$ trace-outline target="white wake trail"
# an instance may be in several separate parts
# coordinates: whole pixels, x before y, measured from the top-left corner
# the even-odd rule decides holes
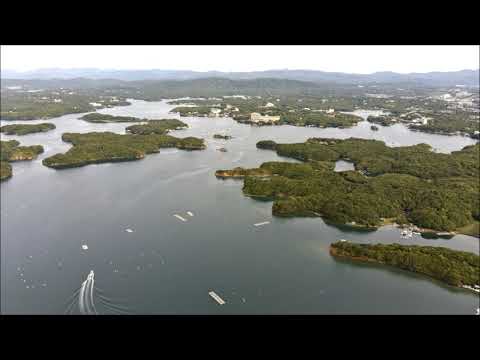
[[[79,307],[81,314],[85,314],[85,305],[84,300],[85,288],[87,284],[87,280],[85,280],[82,284],[82,285],[79,296]]]
[[[93,309],[95,315],[97,315],[98,314],[96,310],[93,298],[94,283],[94,279],[92,279],[90,289],[90,299],[91,305]]]

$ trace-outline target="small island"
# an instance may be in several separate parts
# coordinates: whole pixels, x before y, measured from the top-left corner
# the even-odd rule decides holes
[[[368,122],[378,124],[382,126],[390,126],[396,123],[396,122],[393,117],[389,116],[373,116],[371,115],[367,117],[367,120]]]
[[[85,166],[85,165],[109,162],[117,162],[138,160],[144,158],[146,154],[158,153],[160,148],[169,148],[174,147],[185,150],[204,150],[206,146],[203,139],[193,137],[179,138],[167,135],[152,134],[146,135],[127,134],[123,135],[110,132],[93,132],[84,134],[78,133],[63,133],[62,140],[66,142],[72,143],[73,147],[64,154],[56,154],[43,160],[43,164],[48,167],[59,169]]]
[[[263,140],[258,142],[257,141],[256,147],[260,149],[276,150],[276,142],[269,140]]]
[[[40,123],[38,124],[17,124],[5,125],[0,127],[0,131],[8,135],[24,135],[32,133],[46,132],[52,130],[56,128],[55,124],[51,123]]]
[[[479,144],[469,146],[449,154],[434,153],[428,144],[400,147],[387,147],[383,141],[351,138],[346,139],[310,138],[305,143],[287,144],[278,144],[272,141],[261,141],[256,144],[258,148],[275,150],[279,156],[297,159],[303,163],[279,162],[266,162],[256,169],[237,168],[230,170],[219,170],[214,174],[219,178],[244,178],[243,192],[246,196],[273,200],[272,212],[274,216],[291,217],[305,216],[314,217],[319,216],[331,224],[362,229],[375,229],[386,224],[416,225],[419,232],[443,234],[448,231],[450,236],[457,232],[478,237],[478,223],[480,219],[479,178]],[[355,170],[334,172],[335,164],[338,159],[354,163]]]
[[[189,126],[185,123],[176,119],[164,119],[160,120],[150,120],[145,124],[139,124],[128,126],[125,131],[132,134],[143,135],[147,135],[154,134],[163,135],[172,130],[178,130],[183,129]]]
[[[229,135],[215,134],[214,133],[213,138],[218,139],[228,140],[232,139],[232,136]]]
[[[0,141],[0,182],[13,176],[12,167],[8,162],[34,160],[39,154],[43,153],[44,149],[41,145],[25,146],[20,146],[19,142],[15,140],[8,141]]]
[[[134,117],[126,116],[115,116],[107,114],[103,114],[96,112],[94,113],[90,113],[83,116],[78,119],[80,119],[88,122],[95,123],[115,123],[134,122],[138,122],[147,121],[146,119],[142,119]]]
[[[471,289],[478,292],[480,281],[480,257],[476,254],[442,247],[438,247],[392,244],[360,244],[347,241],[340,241],[331,244],[330,249],[330,254],[337,258],[342,258],[357,261],[374,263],[392,266],[405,270],[425,275],[429,277],[443,282],[449,285]]]

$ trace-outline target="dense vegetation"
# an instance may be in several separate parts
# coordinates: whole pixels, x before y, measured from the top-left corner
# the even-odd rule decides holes
[[[42,123],[38,124],[17,124],[5,125],[0,127],[0,131],[8,135],[24,135],[32,133],[45,132],[55,129],[57,127],[52,123]]]
[[[186,150],[200,150],[206,148],[203,139],[193,137],[179,138],[167,135],[162,135],[154,134],[144,135],[128,134],[122,135],[109,132],[94,132],[85,134],[75,133],[64,133],[61,140],[72,143],[73,147],[64,154],[57,154],[43,160],[43,165],[58,169],[63,168],[78,167],[96,163],[127,161],[142,159],[146,154],[157,153],[160,148],[174,147]]]
[[[10,164],[6,161],[0,161],[0,181],[6,180],[12,176],[12,168]]]
[[[439,247],[391,244],[387,245],[379,244],[357,244],[345,241],[331,244],[330,252],[333,256],[350,259],[383,264],[401,268],[401,269],[426,275],[430,277],[458,287],[465,285],[472,286],[480,284],[480,257],[476,254]]]
[[[409,129],[432,133],[447,134],[453,134],[459,132],[468,134],[472,137],[474,137],[475,131],[480,131],[480,124],[478,114],[476,116],[464,111],[456,111],[452,113],[434,114],[431,118],[426,125],[410,124]]]
[[[1,98],[1,109],[0,116],[2,120],[23,120],[46,119],[73,113],[81,113],[93,111],[97,109],[108,107],[130,105],[121,97],[110,96],[109,94],[103,95],[98,90],[86,89],[76,89],[54,88],[55,89],[6,90],[2,89]],[[97,106],[92,104],[98,104]]]
[[[210,115],[212,109],[217,107],[203,106],[194,106],[196,107],[188,106],[181,106],[175,108],[170,111],[173,113],[178,113],[183,117],[192,116],[201,117],[205,117]]]
[[[478,92],[476,88],[464,88],[471,92],[469,103],[460,103],[462,97],[456,97],[458,89],[431,87],[418,84],[365,84],[361,86],[354,84],[317,83],[304,81],[265,78],[245,80],[232,80],[224,78],[204,78],[184,81],[131,81],[78,79],[64,80],[20,80],[2,79],[2,101],[1,118],[12,120],[46,118],[72,113],[89,112],[106,107],[128,105],[127,98],[155,101],[166,99],[192,97],[198,99],[176,100],[169,102],[180,105],[176,110],[182,115],[208,116],[213,108],[221,109],[221,115],[232,116],[235,120],[248,122],[250,113],[259,112],[268,115],[280,115],[281,121],[277,124],[289,124],[301,126],[338,127],[346,127],[354,125],[359,120],[353,117],[340,115],[340,112],[349,112],[358,109],[384,110],[390,113],[386,118],[374,120],[386,125],[394,122],[404,122],[416,130],[448,134],[460,132],[479,139]],[[448,102],[443,100],[441,96],[447,92],[453,94],[456,100]],[[428,124],[424,125],[414,121],[424,116],[430,118]],[[334,114],[321,113],[331,108],[336,110]],[[186,103],[197,105],[196,108],[181,106]],[[12,90],[8,88],[15,84],[22,89]],[[265,107],[266,103],[273,103],[275,107]]]
[[[38,154],[43,153],[44,150],[42,146],[38,145],[28,146],[20,146],[19,142],[15,140],[11,140],[9,141],[0,141],[0,180],[4,180],[10,178],[12,175],[12,170],[11,166],[8,162],[28,160],[32,160],[36,158]]]
[[[384,126],[389,126],[395,123],[395,121],[393,121],[392,117],[388,116],[368,116],[367,120],[368,122],[378,124]]]
[[[83,120],[94,123],[107,123],[130,122],[135,122],[148,121],[145,119],[143,120],[135,117],[125,116],[115,116],[107,114],[103,114],[95,112],[96,113],[89,113],[79,118]]]
[[[164,119],[162,120],[150,120],[145,124],[139,124],[128,126],[126,129],[127,132],[134,134],[142,135],[157,134],[161,135],[166,134],[169,130],[181,129],[189,126],[185,123],[176,119]]]
[[[363,119],[354,115],[337,112],[329,114],[325,113],[323,103],[318,98],[316,103],[321,110],[313,110],[308,108],[301,102],[278,102],[274,99],[269,97],[270,101],[275,101],[277,105],[264,106],[269,102],[257,97],[233,98],[228,97],[221,99],[189,100],[184,100],[184,104],[195,105],[193,106],[180,106],[173,109],[172,112],[178,112],[182,116],[211,116],[212,109],[220,109],[220,116],[228,116],[241,123],[253,123],[250,119],[250,114],[256,112],[262,115],[279,116],[280,120],[274,124],[279,125],[287,125],[318,127],[338,127],[342,128],[351,127]],[[173,101],[169,103],[181,103],[181,101]]]
[[[0,141],[0,160],[5,161],[15,161],[32,160],[36,158],[40,154],[44,151],[42,145],[24,146],[20,146],[19,142],[15,140],[8,141]]]
[[[272,211],[275,216],[321,216],[330,222],[367,227],[376,227],[393,220],[399,223],[412,223],[422,228],[440,231],[453,231],[480,220],[479,199],[479,145],[468,146],[451,154],[434,153],[426,143],[413,146],[390,148],[380,141],[350,138],[345,140],[313,138],[304,143],[292,144],[275,144],[270,141],[259,142],[257,147],[275,149],[278,155],[298,159],[304,163],[273,162],[261,164],[262,178],[255,177],[255,168],[244,172],[234,169],[233,174],[237,177],[245,177],[243,190],[246,195],[274,200]],[[347,160],[354,163],[356,171],[333,172],[336,160]],[[228,170],[219,170],[217,176],[227,178],[230,174]],[[270,177],[265,177],[264,169],[268,171]]]

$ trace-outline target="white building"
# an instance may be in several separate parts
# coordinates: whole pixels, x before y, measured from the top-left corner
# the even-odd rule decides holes
[[[262,123],[260,122],[267,123],[272,123],[276,122],[280,120],[280,116],[269,116],[267,115],[263,116],[259,113],[251,113],[250,118],[251,121],[255,123]]]
[[[332,108],[329,109],[325,111],[327,112],[325,113],[330,114],[332,114],[336,111]]]
[[[267,108],[275,107],[275,105],[273,103],[269,102],[264,106]]]
[[[221,111],[221,109],[213,108],[210,111],[210,112],[209,116],[212,117],[216,117],[220,115]]]

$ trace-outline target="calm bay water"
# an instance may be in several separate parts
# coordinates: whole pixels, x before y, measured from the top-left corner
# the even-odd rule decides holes
[[[55,170],[42,166],[41,159],[71,147],[60,140],[63,132],[113,131],[122,134],[127,124],[90,124],[78,119],[82,113],[49,120],[58,126],[53,132],[23,136],[2,136],[2,140],[17,139],[23,144],[42,144],[46,151],[36,161],[13,164],[14,177],[0,185],[1,195],[2,312],[12,314],[61,314],[66,311],[68,301],[86,278],[90,270],[95,270],[95,284],[111,303],[124,306],[133,314],[433,314],[449,313],[473,314],[478,305],[478,295],[459,289],[451,288],[417,275],[393,269],[334,260],[328,253],[329,243],[341,239],[362,242],[403,243],[443,246],[479,253],[479,242],[476,238],[460,235],[448,240],[427,240],[415,235],[412,239],[402,239],[398,229],[386,226],[375,232],[352,232],[327,225],[320,219],[282,219],[271,217],[271,202],[256,201],[242,195],[242,181],[216,180],[214,171],[238,166],[255,167],[266,161],[293,161],[279,157],[272,151],[255,149],[256,141],[267,139],[283,142],[301,142],[310,137],[356,137],[381,139],[391,146],[411,145],[424,142],[443,152],[458,150],[475,142],[467,137],[434,135],[411,131],[399,124],[373,132],[366,121],[350,129],[322,129],[287,126],[275,127],[255,127],[239,124],[228,118],[180,118],[190,125],[189,129],[172,132],[176,137],[196,136],[206,138],[207,150],[190,152],[167,148],[136,162],[92,165],[77,169]],[[102,113],[150,118],[179,118],[167,112],[173,107],[163,102],[133,101],[131,106],[105,109]],[[212,289],[227,302],[222,307],[207,295]],[[93,292],[98,313],[109,313],[101,304],[99,292]],[[231,134],[234,138],[227,141],[212,139],[215,133]],[[258,228],[252,224],[265,221],[271,222]],[[218,152],[218,147],[227,147],[228,153]],[[182,215],[187,221],[181,222],[174,214]],[[89,250],[81,250],[85,243]]]

